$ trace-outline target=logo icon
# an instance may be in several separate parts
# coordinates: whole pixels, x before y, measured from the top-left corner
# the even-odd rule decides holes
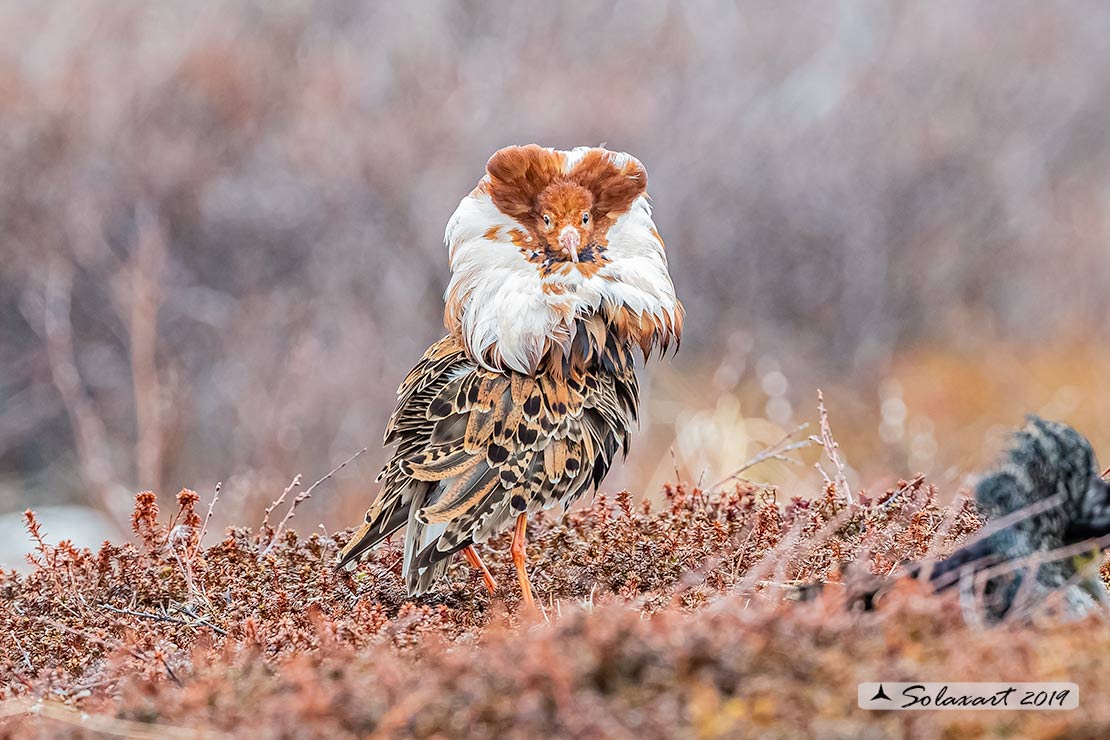
[[[880,683],[877,693],[872,697],[871,696],[871,701],[882,699],[888,701],[893,701],[885,692],[882,684]]]

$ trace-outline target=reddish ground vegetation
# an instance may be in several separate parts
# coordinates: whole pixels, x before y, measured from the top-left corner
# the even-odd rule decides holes
[[[397,542],[378,549],[353,574],[333,569],[335,555],[348,533],[299,535],[283,526],[231,529],[217,545],[199,546],[204,526],[196,493],[182,490],[169,521],[159,514],[153,493],[138,494],[133,519],[136,544],[106,544],[96,553],[46,541],[30,511],[27,524],[38,545],[30,574],[4,573],[0,585],[0,732],[5,736],[118,734],[128,736],[250,735],[268,737],[361,736],[578,737],[871,736],[974,737],[988,730],[1034,736],[1103,737],[1110,727],[1098,646],[1110,647],[1101,622],[1065,623],[1050,616],[986,630],[970,628],[953,596],[930,594],[907,578],[870,613],[850,609],[843,588],[829,588],[812,603],[788,599],[796,583],[842,580],[846,562],[863,561],[872,573],[889,574],[902,561],[946,552],[982,524],[971,505],[941,506],[932,487],[918,478],[881,497],[844,505],[831,484],[821,499],[777,501],[773,492],[743,485],[715,494],[680,486],[667,487],[664,506],[634,505],[629,494],[599,499],[559,521],[541,518],[529,531],[533,582],[546,607],[548,623],[521,620],[505,536],[483,548],[486,560],[503,587],[493,600],[461,562],[432,597],[412,604],[403,593]],[[855,683],[866,680],[1069,680],[1081,684],[1081,709],[1070,713],[867,713],[855,708]]]

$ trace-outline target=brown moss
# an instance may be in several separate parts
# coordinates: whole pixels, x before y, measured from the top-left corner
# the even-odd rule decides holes
[[[96,553],[41,539],[29,575],[5,573],[0,581],[0,696],[11,710],[4,733],[136,731],[129,722],[263,736],[606,736],[855,735],[871,722],[896,732],[899,720],[854,710],[854,682],[873,679],[994,678],[1001,676],[1079,681],[1090,704],[1070,719],[1105,723],[1095,692],[1105,687],[1091,637],[1074,624],[1010,625],[983,633],[969,630],[951,597],[927,594],[912,580],[890,592],[877,612],[854,613],[832,587],[812,604],[784,600],[796,582],[840,579],[844,564],[863,558],[873,572],[887,572],[906,558],[944,552],[981,524],[972,507],[942,507],[932,486],[918,479],[848,509],[830,493],[820,500],[794,498],[783,504],[774,492],[741,485],[715,495],[682,485],[667,486],[665,506],[636,505],[627,493],[597,500],[559,521],[542,517],[529,529],[532,578],[550,617],[547,625],[520,624],[506,537],[491,542],[483,554],[505,590],[493,600],[461,562],[432,597],[414,604],[404,594],[397,543],[378,548],[355,573],[333,570],[334,557],[349,534],[301,536],[286,530],[271,547],[268,533],[232,528],[212,547],[197,548],[196,493],[182,491],[177,512],[163,524],[149,495],[138,495],[134,520],[141,545],[107,543]],[[986,726],[952,714],[921,715],[922,727],[967,737]],[[1050,729],[1047,718],[1030,715],[1033,728]],[[990,717],[975,721],[1002,728],[1006,721]],[[45,700],[36,714],[19,712]]]

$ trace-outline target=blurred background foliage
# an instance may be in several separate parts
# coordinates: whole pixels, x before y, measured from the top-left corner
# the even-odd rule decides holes
[[[217,519],[252,522],[298,471],[311,481],[365,445],[370,450],[304,507],[302,519],[336,529],[356,521],[375,491],[381,432],[401,377],[442,330],[442,292],[448,276],[441,230],[493,151],[510,143],[601,144],[636,154],[648,167],[657,219],[688,316],[681,354],[646,370],[644,420],[631,458],[605,485],[650,494],[667,478],[718,480],[795,424],[813,419],[820,386],[856,486],[873,488],[923,471],[953,492],[993,454],[1029,410],[1072,422],[1110,454],[1108,311],[1110,307],[1110,6],[1100,2],[860,3],[592,2],[576,6],[424,0],[397,3],[273,0],[179,3],[114,0],[0,4],[0,513],[66,505],[101,538],[129,512],[133,490],[225,487]],[[785,484],[812,471],[815,450],[796,471],[775,461],[749,472],[751,477]]]

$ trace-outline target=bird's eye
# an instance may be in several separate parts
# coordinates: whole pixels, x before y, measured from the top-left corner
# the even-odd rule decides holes
[[[543,214],[543,219],[545,226],[550,227],[551,225],[551,219],[549,215],[547,214]]]
[[[587,211],[588,212],[583,212],[582,217],[582,221],[583,225],[584,225],[588,224],[590,219],[589,216],[589,212]]]

